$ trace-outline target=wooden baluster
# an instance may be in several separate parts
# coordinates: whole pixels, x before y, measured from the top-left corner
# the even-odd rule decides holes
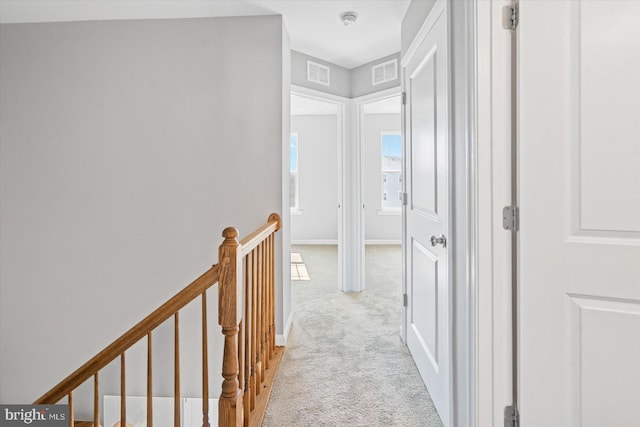
[[[147,407],[146,409],[147,427],[153,427],[153,405],[152,370],[152,334],[150,331],[147,336]]]
[[[94,405],[93,414],[94,414],[93,419],[94,427],[100,426],[99,425],[99,379],[98,374],[97,372],[94,376],[94,394],[93,407]]]
[[[179,336],[179,314],[177,311],[174,316],[174,427],[180,427],[181,420],[180,397],[180,359]]]
[[[243,325],[245,325],[244,330],[244,364],[243,375],[244,379],[243,388],[243,400],[244,426],[248,427],[250,418],[251,385],[250,387],[251,366],[251,305],[250,266],[250,253],[245,259],[244,285],[245,285],[244,293],[245,297]]]
[[[123,352],[120,358],[121,364],[120,386],[121,388],[120,393],[121,397],[120,408],[120,426],[122,427],[126,426],[126,374],[125,357],[125,353]]]
[[[268,317],[267,306],[268,294],[266,285],[267,279],[267,259],[264,241],[259,244],[262,255],[262,277],[261,286],[263,290],[262,293],[263,296],[262,301],[262,332],[261,337],[262,341],[261,350],[261,356],[263,363],[263,372],[269,369],[269,361],[267,347],[267,315]],[[266,376],[265,373],[263,376],[263,383]]]
[[[267,315],[265,318],[267,334],[265,336],[266,340],[265,345],[265,349],[266,357],[270,362],[272,357],[270,345],[272,332],[271,329],[271,298],[270,275],[270,265],[271,259],[269,251],[269,243],[267,238],[265,241],[265,256],[267,260],[267,263],[265,268],[266,272],[265,284],[267,291],[266,290],[267,298],[265,303],[266,307]]]
[[[281,227],[281,221],[280,216],[276,213],[272,213],[267,220],[272,221],[276,221],[277,225],[276,229],[269,237],[271,244],[271,278],[272,312],[270,317],[272,334],[271,337],[271,341],[272,355],[275,351],[276,334],[275,321],[275,309],[276,305],[275,303],[276,299],[275,280],[275,231],[278,231]],[[288,270],[287,272],[283,272],[283,274],[289,274]]]
[[[257,384],[256,391],[256,395],[260,395],[261,391],[261,384],[264,379],[263,352],[262,351],[263,313],[262,309],[263,291],[262,285],[263,277],[263,261],[261,248],[259,244],[255,249],[257,256],[257,280],[256,284],[257,288],[257,299],[256,304],[257,322],[256,339],[257,343],[256,370],[257,375],[256,378]]]
[[[262,388],[260,385],[264,380],[265,376],[265,362],[263,359],[263,342],[262,337],[264,325],[263,318],[264,314],[263,307],[264,292],[263,283],[264,276],[263,271],[263,265],[264,261],[263,257],[263,253],[261,249],[261,245],[257,245],[256,250],[258,261],[258,275],[257,279],[258,295],[257,307],[258,319],[258,327],[257,334],[258,350],[257,359],[259,363],[260,374],[258,388],[258,393],[259,395]]]
[[[269,359],[273,358],[273,350],[272,341],[275,335],[275,331],[272,326],[273,310],[273,281],[272,277],[273,269],[273,251],[271,239],[272,234],[268,236],[266,240],[268,259],[269,261],[267,266],[268,270],[267,281],[268,293],[269,297],[268,302],[268,315],[267,319],[268,325],[268,340],[267,344]]]
[[[258,275],[256,250],[254,249],[251,253],[251,265],[252,299],[251,310],[252,314],[251,319],[251,379],[250,383],[251,393],[251,410],[255,408],[257,389],[260,383],[259,379],[259,373],[256,366],[258,359],[257,354],[258,350],[257,335],[257,298],[257,273]]]
[[[75,422],[74,419],[74,407],[73,396],[73,392],[70,392],[68,395],[69,418],[69,427],[74,427]]]
[[[270,234],[271,248],[271,254],[272,258],[271,265],[271,279],[272,301],[272,312],[270,320],[271,320],[272,334],[272,340],[271,344],[272,352],[275,352],[276,333],[275,322],[275,266],[275,234]]]
[[[269,255],[268,240],[265,239],[263,242],[263,246],[265,262],[265,275],[264,279],[265,293],[265,359],[267,361],[266,368],[267,370],[269,368],[270,360],[271,356],[270,355],[269,345],[270,337],[270,299],[269,278],[269,265],[270,259]]]
[[[219,249],[219,263],[221,267],[219,283],[219,320],[225,340],[222,373],[223,379],[222,390],[219,402],[219,427],[241,427],[243,423],[243,413],[242,396],[238,381],[238,370],[237,339],[240,311],[238,295],[243,289],[239,281],[241,274],[241,264],[239,254],[239,244],[237,240],[238,233],[235,228],[230,227],[223,231],[224,240]]]
[[[202,383],[203,405],[203,420],[202,427],[210,427],[209,418],[209,385],[208,362],[208,343],[207,320],[207,312],[206,291],[202,293]]]
[[[269,277],[270,276],[269,269],[270,258],[268,241],[266,238],[263,242],[265,255],[265,276],[264,280],[265,286],[265,296],[266,294],[265,303],[265,359],[268,361],[267,366],[268,369],[271,356],[269,347],[270,337],[270,300]]]
[[[244,347],[244,336],[243,338],[244,330],[244,318],[239,322],[238,333],[237,345],[238,365],[238,386],[244,396],[244,388],[243,390],[244,382],[244,353],[243,355]]]

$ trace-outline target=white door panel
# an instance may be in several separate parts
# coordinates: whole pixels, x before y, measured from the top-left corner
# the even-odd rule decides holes
[[[437,287],[438,279],[438,257],[415,240],[412,241],[412,269],[411,273],[412,291],[412,299],[411,322],[412,332],[431,363],[437,371],[438,365],[438,291]],[[416,304],[422,304],[418,308]]]
[[[404,81],[407,98],[405,109],[406,124],[405,135],[407,205],[405,209],[405,251],[406,291],[408,297],[406,327],[408,346],[444,425],[451,426],[451,397],[450,363],[451,355],[449,263],[449,251],[445,243],[437,244],[431,240],[440,237],[450,237],[449,216],[449,112],[447,29],[446,2],[439,2],[428,19],[433,25],[404,69],[405,77]]]
[[[436,113],[436,86],[435,75],[436,51],[430,51],[420,66],[415,69],[408,80],[412,96],[410,108],[411,118],[419,122],[412,127],[411,160],[411,182],[412,186],[411,209],[427,214],[437,215],[437,188],[436,125],[435,121]],[[434,120],[420,120],[420,119],[429,118]]]
[[[524,0],[520,2],[519,50],[520,228],[520,415],[523,426],[580,426],[637,425],[640,418],[640,256],[640,24],[640,2],[606,0],[537,2]]]

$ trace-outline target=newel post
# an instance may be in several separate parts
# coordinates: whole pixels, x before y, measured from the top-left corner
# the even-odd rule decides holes
[[[243,408],[242,393],[239,387],[238,376],[238,363],[237,344],[239,325],[242,313],[242,295],[239,291],[242,264],[240,248],[237,238],[238,232],[234,227],[224,229],[222,235],[225,239],[219,248],[219,263],[220,267],[219,286],[219,323],[222,328],[222,332],[225,338],[222,372],[223,379],[222,390],[219,402],[219,427],[241,427],[243,423]]]

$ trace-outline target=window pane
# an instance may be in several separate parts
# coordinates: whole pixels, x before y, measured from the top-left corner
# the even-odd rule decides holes
[[[401,171],[402,163],[402,146],[401,135],[397,134],[384,134],[382,137],[382,158],[383,163],[382,167],[383,171]]]
[[[396,134],[382,134],[381,154],[382,160],[382,209],[399,209],[402,205],[402,139],[400,133]],[[394,196],[398,193],[398,197]]]
[[[392,195],[401,194],[402,190],[402,186],[398,179],[400,172],[388,172],[389,179],[383,183],[383,200],[382,207],[386,209],[393,208],[401,208],[401,198],[395,197],[389,197],[386,195]]]

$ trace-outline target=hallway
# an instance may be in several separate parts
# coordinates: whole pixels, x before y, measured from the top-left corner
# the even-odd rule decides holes
[[[310,281],[292,281],[293,324],[263,424],[264,427],[301,426],[416,426],[433,427],[442,425],[406,346],[401,342],[399,334],[401,321],[401,254],[399,246],[366,246],[366,292],[345,294],[337,290],[337,250],[335,246],[293,246],[291,252],[300,252],[309,272]]]

